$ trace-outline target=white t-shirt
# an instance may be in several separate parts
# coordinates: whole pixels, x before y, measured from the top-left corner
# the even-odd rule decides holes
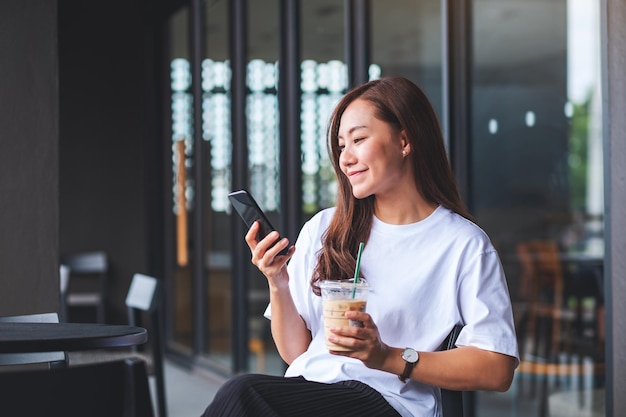
[[[457,340],[457,346],[469,345],[519,358],[507,284],[499,258],[488,237],[478,226],[445,208],[440,206],[427,218],[417,223],[405,225],[391,225],[374,218],[372,230],[362,255],[360,275],[366,278],[371,288],[366,308],[378,328],[383,342],[392,347],[411,347],[419,351],[435,351],[456,323],[465,325]],[[359,360],[329,354],[326,348],[323,327],[321,298],[312,293],[310,282],[321,245],[321,237],[328,226],[334,212],[333,207],[320,212],[304,225],[296,242],[296,251],[288,266],[290,290],[296,306],[312,335],[313,339],[306,352],[296,358],[286,371],[286,376],[302,376],[310,381],[333,382],[354,379],[367,384],[381,393],[390,404],[403,416],[437,416],[441,414],[439,389],[413,380],[403,383],[393,374],[368,368]],[[264,316],[271,318],[269,305]]]

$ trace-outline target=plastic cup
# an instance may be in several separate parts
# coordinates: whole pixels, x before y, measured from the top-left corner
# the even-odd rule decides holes
[[[345,311],[365,311],[369,288],[367,281],[363,278],[359,278],[355,285],[354,279],[349,279],[337,281],[329,280],[324,280],[320,284],[323,306],[324,331],[326,340],[326,344],[329,350],[340,351],[349,351],[352,349],[335,344],[328,341],[328,337],[331,335],[330,328],[348,326],[355,326],[362,327],[364,323],[354,320],[349,320],[345,315]]]

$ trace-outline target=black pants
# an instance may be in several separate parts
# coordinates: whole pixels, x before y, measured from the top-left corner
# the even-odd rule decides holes
[[[374,389],[358,381],[346,381],[330,384],[308,381],[303,378],[291,378],[254,374],[247,374],[234,377],[225,383],[218,391],[213,401],[204,412],[203,417],[303,417],[361,417],[365,416],[388,417],[400,417],[396,410]]]

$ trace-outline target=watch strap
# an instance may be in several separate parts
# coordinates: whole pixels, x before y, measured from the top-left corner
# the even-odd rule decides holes
[[[413,361],[406,360],[404,356],[404,354],[402,357],[405,362],[405,367],[402,373],[403,374],[398,375],[398,378],[405,384],[407,380],[411,374],[416,364],[419,359],[419,355],[417,356],[417,360]]]
[[[405,383],[409,377],[416,363],[406,362],[405,363],[405,367],[403,373],[397,377],[403,382],[404,383]]]

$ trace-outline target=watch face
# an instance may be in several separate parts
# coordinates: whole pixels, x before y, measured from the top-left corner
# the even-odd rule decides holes
[[[402,354],[402,358],[406,361],[412,363],[418,362],[417,361],[419,356],[418,354],[414,349],[410,348],[405,348]]]

